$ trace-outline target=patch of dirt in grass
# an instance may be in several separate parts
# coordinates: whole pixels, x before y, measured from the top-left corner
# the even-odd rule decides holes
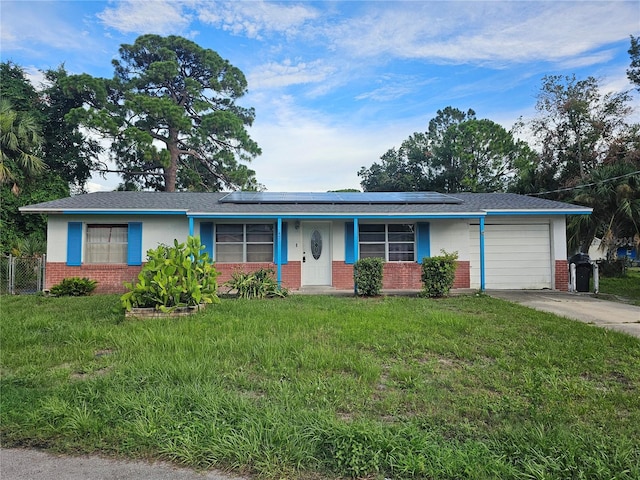
[[[102,367],[92,371],[86,372],[75,372],[70,375],[70,378],[76,380],[86,380],[102,376],[107,374],[113,369],[113,365]]]
[[[115,352],[114,351],[113,349],[102,349],[94,352],[94,356],[97,358],[103,357],[106,356],[111,355]]]

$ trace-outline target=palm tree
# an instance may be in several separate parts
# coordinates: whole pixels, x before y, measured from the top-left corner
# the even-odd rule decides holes
[[[41,145],[42,141],[37,123],[33,117],[27,113],[18,112],[14,110],[10,102],[5,99],[0,99],[0,185],[13,181],[12,192],[17,195],[20,191],[18,183],[20,176],[18,170],[26,177],[36,176],[45,169],[46,165],[36,154]]]
[[[591,244],[595,236],[600,236],[603,240],[603,247],[610,250],[617,238],[635,238],[637,242],[640,237],[640,175],[636,165],[630,162],[619,162],[614,164],[604,165],[598,167],[591,172],[589,185],[579,188],[572,202],[593,208],[592,214],[588,216],[577,216],[572,218],[569,223],[569,243],[575,247],[579,245],[581,251],[586,252]]]

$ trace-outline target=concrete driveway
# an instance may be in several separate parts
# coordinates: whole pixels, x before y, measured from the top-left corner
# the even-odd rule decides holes
[[[626,333],[640,339],[640,307],[599,299],[588,293],[571,293],[555,291],[505,290],[487,290],[487,294],[493,297],[499,298],[542,311],[548,312],[571,319]]]
[[[108,458],[94,455],[78,456],[57,455],[36,450],[24,449],[0,449],[0,479],[7,480],[125,480],[133,479],[140,480],[241,480],[241,478],[220,472],[209,471],[200,473],[187,468],[180,468],[165,462],[149,462],[141,460],[128,460]]]

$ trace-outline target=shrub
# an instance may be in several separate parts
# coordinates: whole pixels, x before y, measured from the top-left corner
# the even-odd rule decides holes
[[[619,258],[615,260],[605,260],[601,262],[598,262],[599,270],[599,275],[606,277],[623,277],[626,275],[627,269],[629,265],[630,261],[626,258]]]
[[[423,258],[421,278],[422,282],[422,295],[429,297],[442,297],[448,294],[454,283],[455,277],[455,273],[457,266],[456,261],[458,257],[458,252],[448,253],[441,249],[442,256]]]
[[[153,307],[164,312],[169,312],[178,307],[196,306],[202,303],[218,303],[217,288],[217,272],[200,242],[200,238],[189,236],[185,245],[175,240],[173,246],[161,245],[147,252],[147,262],[138,276],[138,281],[135,285],[125,281],[125,287],[130,290],[121,297],[121,304],[128,311],[135,307]]]
[[[286,297],[288,294],[288,290],[278,285],[277,281],[274,277],[274,270],[262,268],[254,272],[246,273],[239,271],[233,273],[231,279],[223,284],[229,288],[228,293],[235,290],[238,298],[259,298]]]
[[[87,296],[95,290],[98,282],[87,278],[72,277],[63,279],[59,284],[53,286],[50,290],[50,294],[56,296]]]
[[[364,296],[375,296],[379,295],[382,289],[383,269],[383,260],[380,258],[364,258],[357,261],[354,266],[354,281],[356,288],[356,294]]]

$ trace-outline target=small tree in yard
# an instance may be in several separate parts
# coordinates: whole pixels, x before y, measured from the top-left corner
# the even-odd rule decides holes
[[[442,297],[447,295],[453,286],[455,278],[455,273],[457,266],[456,262],[458,257],[458,252],[448,253],[442,250],[442,255],[423,259],[421,279],[423,284],[422,295],[428,297]]]
[[[364,258],[357,261],[354,266],[354,280],[356,287],[356,291],[358,295],[367,296],[375,296],[379,295],[382,289],[383,267],[383,262],[381,258]]]
[[[121,304],[128,311],[135,307],[146,308],[152,307],[163,312],[169,312],[179,307],[197,306],[203,304],[220,303],[217,294],[217,280],[218,273],[211,262],[198,237],[188,237],[186,244],[174,240],[174,246],[161,245],[156,249],[147,251],[148,260],[138,276],[138,282],[134,285],[128,282],[124,285],[130,290],[121,297]]]

